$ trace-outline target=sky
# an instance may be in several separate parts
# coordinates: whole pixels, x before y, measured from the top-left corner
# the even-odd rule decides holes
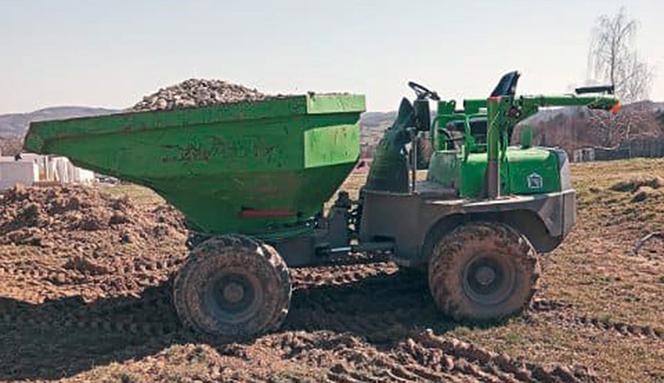
[[[412,95],[405,83],[411,79],[436,90],[444,98],[487,97],[502,73],[516,69],[522,73],[519,93],[565,93],[585,80],[591,30],[599,15],[616,13],[623,5],[630,17],[640,20],[636,43],[641,57],[654,66],[657,74],[652,87],[651,98],[664,101],[664,0],[570,0],[432,1],[403,0],[349,1],[277,0],[271,1],[177,0],[0,0],[0,113],[26,112],[50,106],[75,105],[125,108],[158,89],[192,77],[222,79],[253,87],[266,93],[343,92],[366,94],[368,111],[395,110],[401,97]]]

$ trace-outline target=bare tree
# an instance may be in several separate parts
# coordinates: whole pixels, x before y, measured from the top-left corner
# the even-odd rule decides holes
[[[590,81],[609,81],[615,88],[616,94],[625,102],[632,102],[644,99],[648,97],[654,74],[653,68],[645,62],[639,59],[635,45],[635,40],[638,24],[636,20],[628,18],[623,7],[619,12],[613,16],[602,15],[593,30],[588,63]]]
[[[620,146],[623,141],[627,141],[633,138],[634,134],[638,135],[643,133],[642,130],[648,130],[652,125],[653,116],[651,111],[636,107],[633,107],[628,110],[623,109],[618,114],[614,115],[610,112],[598,110],[589,110],[589,120],[590,124],[597,132],[599,146],[608,149],[614,149]]]

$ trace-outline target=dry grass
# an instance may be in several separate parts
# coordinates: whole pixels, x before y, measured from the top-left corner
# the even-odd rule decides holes
[[[99,187],[104,191],[115,197],[128,196],[132,201],[138,205],[154,205],[164,203],[164,199],[148,188],[133,184],[121,183],[119,184],[103,184]]]

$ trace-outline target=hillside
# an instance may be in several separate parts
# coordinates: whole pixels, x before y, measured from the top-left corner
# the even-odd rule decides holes
[[[28,113],[17,113],[0,115],[0,137],[22,137],[27,131],[30,122],[35,121],[91,116],[115,113],[115,110],[103,108],[74,106],[62,106],[60,107],[51,107],[38,110]]]
[[[363,158],[371,156],[375,147],[383,135],[383,133],[392,123],[396,117],[396,111],[392,111],[390,112],[366,112],[362,114],[360,122],[361,126],[361,137]]]
[[[22,113],[0,114],[0,137],[5,136],[21,136],[26,133],[28,126],[31,121],[36,121],[66,118],[83,117],[115,113],[117,111],[112,109],[91,107],[73,106],[63,106],[59,107],[51,107],[42,109],[27,113]],[[381,132],[389,126],[396,116],[396,112],[367,112],[361,115],[361,124],[366,132],[379,131]]]

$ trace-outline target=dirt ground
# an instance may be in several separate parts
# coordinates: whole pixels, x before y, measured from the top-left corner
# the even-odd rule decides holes
[[[48,380],[109,382],[288,381],[378,382],[399,381],[502,382],[664,382],[664,240],[655,236],[634,253],[634,243],[648,233],[664,230],[664,187],[656,177],[664,177],[664,159],[581,164],[573,166],[574,184],[579,193],[579,220],[572,234],[558,250],[543,257],[543,282],[532,307],[524,315],[490,326],[476,327],[450,321],[437,312],[429,295],[425,277],[416,272],[401,270],[388,261],[367,265],[342,265],[292,270],[294,290],[291,311],[281,331],[244,343],[225,344],[202,343],[181,326],[169,302],[170,278],[186,256],[184,227],[179,214],[146,189],[123,185],[99,189],[66,189],[18,190],[6,194],[0,202],[0,381],[41,381]],[[364,175],[352,175],[343,187],[356,191]]]

